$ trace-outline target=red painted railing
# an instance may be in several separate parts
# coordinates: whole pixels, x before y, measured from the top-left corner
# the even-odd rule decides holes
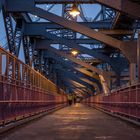
[[[66,105],[67,101],[67,99],[62,89],[58,89],[55,84],[54,84],[39,73],[28,66],[26,65],[15,57],[5,51],[1,48],[0,49],[0,124],[3,124],[8,123],[14,120],[18,120],[22,118],[34,115],[45,111],[48,110]]]
[[[126,118],[131,120],[140,121],[140,84],[136,84],[138,85],[132,85],[132,86],[121,89],[119,89],[114,92],[113,92],[107,96],[106,96],[102,94],[91,97],[85,100],[84,103],[88,104],[88,105],[96,107],[109,112],[112,113],[126,117]]]

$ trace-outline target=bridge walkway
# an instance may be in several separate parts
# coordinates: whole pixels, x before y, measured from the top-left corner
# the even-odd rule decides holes
[[[71,107],[67,107],[50,114],[38,120],[29,123],[19,128],[19,127],[13,130],[0,139],[4,140],[140,140],[140,129],[137,127],[133,125],[103,113],[87,106],[85,106],[81,104],[76,104]]]

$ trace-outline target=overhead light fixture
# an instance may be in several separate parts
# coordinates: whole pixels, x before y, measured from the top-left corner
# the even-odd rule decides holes
[[[76,16],[80,15],[80,12],[76,4],[73,4],[72,8],[69,13],[72,17],[76,17]]]
[[[71,52],[75,57],[78,53],[78,51],[74,50],[72,50]]]

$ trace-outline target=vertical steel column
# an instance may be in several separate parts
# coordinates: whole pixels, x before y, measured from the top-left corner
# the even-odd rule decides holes
[[[140,82],[140,32],[138,32],[137,46],[137,66],[138,78],[138,82]]]
[[[0,0],[0,13],[2,9],[2,1]]]
[[[130,63],[129,67],[130,65],[130,83],[133,84],[136,82],[136,63]]]
[[[0,81],[1,81],[2,69],[2,59],[1,50],[0,52]]]

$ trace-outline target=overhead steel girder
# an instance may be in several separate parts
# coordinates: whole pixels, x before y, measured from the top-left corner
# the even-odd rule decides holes
[[[79,77],[72,73],[64,70],[62,68],[58,68],[58,66],[56,69],[58,73],[58,75],[62,76],[60,77],[66,78],[66,77],[75,81],[77,81],[77,82],[82,84],[83,85],[84,85],[90,89],[95,87],[92,86],[94,85],[91,85],[88,83],[80,79]]]
[[[68,80],[64,78],[63,80],[65,80],[67,84],[67,82],[69,82],[74,86],[81,87],[82,88],[86,88],[86,86],[79,83],[68,78]]]
[[[2,9],[2,4],[1,0],[0,1],[0,13]]]
[[[66,19],[58,16],[52,13],[50,13],[40,8],[35,7],[34,2],[34,0],[26,1],[12,0],[14,1],[8,0],[7,1],[6,6],[6,10],[10,12],[30,12],[30,13],[53,22],[70,29],[74,31],[78,32],[85,35],[89,37],[97,40],[110,46],[118,49],[122,51],[122,52],[126,57],[129,61],[130,62],[136,62],[136,44],[133,44],[133,42],[126,43],[114,38],[104,34],[98,32],[87,27],[72,21]],[[133,49],[132,47],[133,45]]]
[[[92,50],[77,44],[74,42],[72,42],[72,41],[65,38],[62,38],[55,35],[47,32],[42,32],[44,31],[40,29],[42,28],[28,28],[28,26],[25,26],[25,30],[24,33],[28,35],[34,35],[32,34],[36,35],[41,34],[45,37],[56,41],[61,44],[63,44],[71,48],[74,48],[78,50],[79,52],[90,55],[103,61],[104,62],[108,63],[116,73],[116,74],[120,73],[123,69],[123,67],[120,67],[120,62],[119,60],[117,64],[116,63],[117,61],[115,61],[115,64],[110,57],[96,51],[97,50]],[[44,48],[48,46],[48,42],[43,40],[38,40],[37,42],[37,46],[38,50],[40,46],[42,49],[44,46]],[[121,61],[121,66],[125,66],[125,64],[123,64],[123,62],[126,63],[125,61]]]
[[[94,91],[90,89],[84,85],[83,85],[77,81],[74,80],[69,78],[70,77],[65,77],[61,80],[63,80],[65,86],[68,87],[75,87],[76,86],[80,88],[78,89],[82,89],[80,90],[87,92],[88,91],[91,95],[93,92]]]
[[[67,61],[60,57],[51,52],[47,52],[46,54],[45,52],[44,58],[50,58],[50,57],[54,59],[55,59],[56,62],[58,62],[63,65],[67,67],[68,68],[75,70],[89,77],[98,80],[96,81],[100,81],[99,76],[96,74],[92,74],[94,73],[90,72],[83,68],[80,68],[73,66],[73,64],[68,61]]]
[[[126,30],[120,29],[122,30],[116,29],[110,29],[110,25],[112,25],[112,22],[106,21],[96,21],[94,22],[78,22],[76,23],[81,24],[85,26],[89,27],[93,29],[101,29],[99,28],[103,29],[105,25],[105,28],[108,28],[105,30],[106,29],[102,30],[100,30],[97,32],[109,35],[132,35],[134,32],[131,30]],[[28,26],[28,28],[34,28],[38,27],[38,28],[40,27],[45,30],[48,29],[66,29],[66,28],[55,23],[51,22],[34,22],[32,23],[26,23],[26,26]],[[107,30],[108,29],[110,30]]]
[[[140,18],[139,9],[140,9],[140,5],[131,1],[127,0],[76,0],[76,3],[83,4],[89,4],[96,3],[96,2],[112,8],[125,13],[137,18],[137,17]],[[40,4],[46,3],[49,4],[70,4],[75,2],[75,0],[67,0],[69,1],[65,0],[35,0],[35,3]]]
[[[136,42],[134,45],[134,42],[129,42],[127,43],[114,38],[104,34],[98,32],[87,27],[72,21],[66,20],[68,19],[63,18],[51,13],[47,12],[46,11],[39,8],[34,8],[36,9],[32,12],[31,13],[43,18],[49,20],[65,27],[80,33],[85,35],[89,37],[97,40],[110,46],[118,49],[122,51],[122,52],[130,62],[136,62]]]
[[[103,82],[104,82],[107,89],[109,92],[109,87],[108,89],[109,85],[108,87],[109,78],[111,75],[111,73],[107,72],[97,68],[86,63],[80,60],[75,58],[70,55],[63,53],[52,47],[50,47],[46,48],[50,51],[54,52],[56,54],[66,58],[74,62],[75,63],[76,63],[94,72],[98,74],[103,78]]]
[[[74,93],[77,88],[78,92],[79,90],[81,94],[84,95],[86,94],[84,93],[93,94],[93,91],[90,89],[89,89],[86,87],[82,85],[81,84],[69,79],[63,79],[65,83],[65,86],[69,88],[67,89],[71,88],[69,89],[74,89]]]
[[[66,79],[64,79],[65,86],[72,89],[80,91],[83,95],[84,94],[88,92],[90,93],[88,94],[92,94],[94,92],[89,89],[88,90],[87,92],[87,88],[82,85],[81,85],[78,83],[72,80]]]
[[[54,52],[56,54],[66,58],[74,62],[75,63],[76,63],[94,72],[100,75],[101,78],[102,76],[102,79],[103,83],[102,83],[106,88],[109,93],[109,78],[111,75],[111,73],[109,72],[104,71],[88,64],[80,60],[75,58],[70,55],[63,53],[52,47],[51,47],[46,48],[50,51]]]
[[[94,29],[101,29],[99,28],[104,29],[110,29],[110,25],[112,25],[112,22],[108,21],[96,21],[94,22],[78,22],[78,23],[91,28]],[[34,25],[37,25],[43,27],[41,28],[50,29],[66,29],[66,27],[59,25],[53,22],[40,22],[42,23],[38,22],[34,22]],[[29,27],[30,25],[31,24],[32,27],[33,25],[32,24],[33,23],[28,23],[27,24]]]
[[[89,37],[97,40],[108,45],[118,49],[122,51],[122,53],[126,56],[129,61],[133,58],[135,58],[135,62],[136,61],[136,45],[133,44],[134,47],[135,45],[135,47],[132,48],[132,44],[123,42],[119,40],[106,35],[98,32],[87,27],[72,21],[70,21],[61,17],[58,16],[51,13],[47,12],[46,11],[39,8],[34,8],[36,9],[32,12],[31,13],[43,18],[51,21],[61,25],[65,27],[80,33],[85,35]]]
[[[78,44],[87,44],[92,45],[96,44],[97,45],[102,43],[100,42],[92,39],[84,38],[79,38],[75,39],[67,39]],[[47,43],[48,44],[60,44],[55,40],[45,39],[45,40]],[[41,47],[41,46],[37,49],[44,49],[47,48],[42,46],[42,48]]]
[[[38,4],[70,4],[75,3],[75,0],[35,0],[35,3]],[[78,3],[83,4],[87,4],[96,3],[92,0],[76,0],[76,3],[80,4]]]
[[[63,77],[68,77],[66,76],[74,78],[72,77],[75,77],[77,79],[79,79],[89,85],[93,87],[94,87],[94,82],[91,81],[87,79],[82,77],[82,76],[77,75],[71,71],[69,71],[65,70],[62,66],[58,64],[54,64],[53,67],[55,69],[61,71],[61,74],[65,76]],[[57,70],[57,72],[58,72],[58,71]],[[62,74],[62,72],[63,72],[63,73]]]
[[[71,47],[77,49],[79,52],[90,55],[103,61],[106,62],[111,65],[113,69],[117,74],[121,72],[122,70],[119,64],[120,64],[120,62],[116,65],[117,64],[113,62],[108,56],[104,55],[101,53],[94,51],[91,50],[87,48],[77,44],[74,42],[72,42],[72,41],[65,38],[62,38],[50,33],[45,31],[45,29],[39,26],[28,26],[28,24],[26,25],[25,26],[24,34],[30,36],[28,35],[32,36],[34,35],[38,36],[41,35],[49,39],[50,39],[54,40],[60,44],[63,44],[71,48]],[[49,42],[42,40],[38,40],[36,44],[37,48],[39,49],[39,48],[43,49],[44,47],[44,49],[50,44],[48,44]],[[122,62],[121,66],[125,66],[123,64],[123,61],[121,61]]]
[[[85,79],[90,78],[86,81],[84,81],[88,83],[89,80],[90,84],[89,82],[90,85],[92,83],[93,86],[93,83],[96,84],[100,90],[102,89],[102,85],[101,85],[99,77],[95,74],[92,74],[92,77],[90,74],[90,76],[87,74],[88,72],[86,69],[84,73],[83,70],[84,72],[83,68],[78,68],[74,67],[70,64],[69,63],[64,61],[65,60],[59,60],[62,59],[57,57],[57,59],[55,54],[55,57],[52,58],[55,58],[57,62],[59,61],[63,63],[61,64],[67,67],[67,68],[71,68],[71,70],[74,70],[75,72],[75,70],[81,73],[82,74],[89,76]],[[91,74],[90,71],[89,73]],[[48,58],[48,55],[47,56]],[[82,80],[82,77],[81,78]]]
[[[50,47],[48,45],[47,50],[48,50],[58,55],[66,58],[74,62],[75,63],[76,63],[94,72],[100,75],[103,75],[104,72],[101,70],[93,66],[89,65],[89,64],[84,62],[79,59],[77,59],[73,57],[72,56],[59,51],[60,50],[54,49],[56,48]]]
[[[83,87],[82,88],[82,89],[87,90],[87,89],[91,91],[92,90],[86,87],[86,86],[79,83],[73,80],[69,79],[67,80],[70,81],[72,85],[76,86],[74,85],[79,86]],[[66,79],[63,79],[63,80],[67,82]]]
[[[136,3],[129,0],[94,0],[94,1],[104,5],[112,8],[121,12],[127,13],[126,14],[136,18],[140,18],[140,5]]]
[[[83,68],[78,68],[72,65],[69,61],[65,61],[60,57],[59,57],[54,54],[50,52],[49,52],[45,54],[44,58],[50,58],[50,57],[54,59],[55,59],[56,62],[60,62],[59,65],[60,63],[66,67],[71,69],[75,71],[77,71],[89,77],[89,78],[93,78],[89,80],[92,82],[94,82],[95,85],[95,82],[100,90],[102,89],[102,88],[99,77],[97,74],[94,74],[90,72]]]

